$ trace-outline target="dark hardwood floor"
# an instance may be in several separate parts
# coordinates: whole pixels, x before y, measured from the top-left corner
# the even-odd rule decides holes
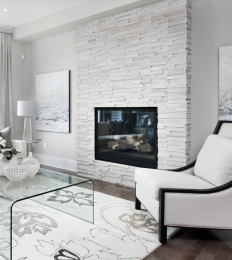
[[[146,260],[232,260],[232,231],[217,230],[199,229],[183,228],[169,239],[167,244],[161,246],[156,250],[144,259]],[[94,184],[94,190],[110,195],[132,201],[136,200],[135,199],[135,190],[131,188],[125,187],[102,181],[97,180],[93,180]],[[73,172],[43,165],[40,166],[47,169],[74,175],[76,174]]]

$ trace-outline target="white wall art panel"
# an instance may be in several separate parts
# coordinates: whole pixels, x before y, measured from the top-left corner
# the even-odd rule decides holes
[[[187,164],[190,160],[191,102],[190,94],[191,80],[191,17],[192,3],[188,0],[164,0],[152,4],[81,25],[77,28],[78,68],[77,130],[78,137],[77,141],[78,153],[77,157],[78,165],[78,174],[88,177],[134,187],[134,172],[137,167],[95,160],[94,149],[94,107],[158,107],[158,169],[171,169],[181,167]]]
[[[232,46],[227,46],[223,47],[220,47],[219,50],[219,120],[232,120]]]
[[[36,98],[38,102],[38,115],[36,119],[36,130],[57,132],[66,133],[70,133],[70,93],[69,95],[70,89],[69,77],[71,71],[67,70],[63,71],[48,73],[40,74],[36,75]]]

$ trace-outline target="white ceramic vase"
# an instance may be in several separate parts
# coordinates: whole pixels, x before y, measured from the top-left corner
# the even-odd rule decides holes
[[[12,165],[17,165],[18,163],[18,161],[15,155],[13,155],[11,160],[7,160],[1,153],[0,156],[0,176],[5,176],[4,172],[4,168],[7,166]]]
[[[27,175],[28,171],[26,166],[22,165],[9,165],[4,168],[4,173],[7,178],[12,181],[20,181],[24,179]]]
[[[32,156],[32,152],[29,152],[29,156],[23,160],[21,164],[27,167],[28,171],[27,177],[28,176],[32,177],[35,176],[37,174],[40,168],[40,164],[39,161]]]

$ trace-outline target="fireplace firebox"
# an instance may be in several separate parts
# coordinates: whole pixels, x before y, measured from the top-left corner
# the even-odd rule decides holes
[[[117,107],[113,108],[105,108],[95,108],[95,159],[105,161],[141,167],[152,168],[157,168],[157,107],[127,107],[121,108]]]

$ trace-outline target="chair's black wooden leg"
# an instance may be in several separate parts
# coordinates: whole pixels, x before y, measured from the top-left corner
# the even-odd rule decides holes
[[[161,188],[159,192],[160,194],[160,199],[159,216],[159,239],[160,243],[165,244],[167,243],[167,226],[164,225],[164,214],[165,198],[165,193],[163,189]]]
[[[135,209],[137,210],[141,210],[141,202],[137,199],[139,198],[135,197]]]
[[[160,221],[159,228],[159,241],[160,243],[165,244],[167,243],[167,226],[163,225]]]

